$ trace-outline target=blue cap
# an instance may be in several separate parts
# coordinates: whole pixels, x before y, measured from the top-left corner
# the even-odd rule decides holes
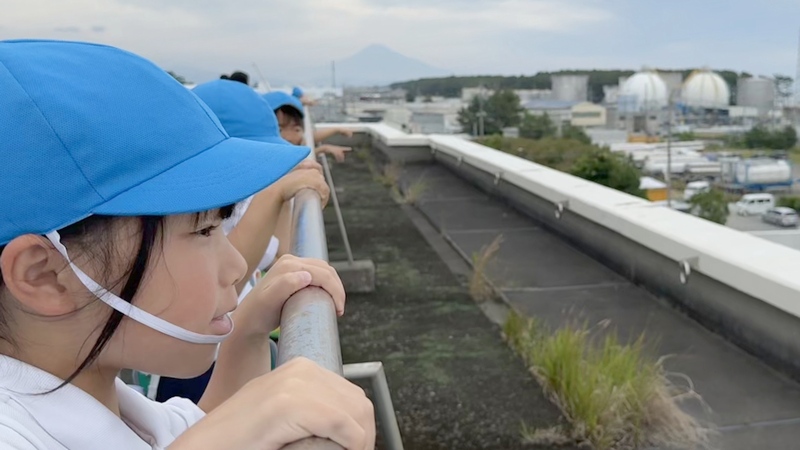
[[[274,111],[284,106],[290,106],[298,110],[298,112],[303,116],[304,109],[300,100],[296,97],[281,91],[271,91],[271,92],[264,94],[263,97]]]
[[[65,227],[93,214],[118,216],[167,215],[204,211],[235,203],[263,189],[285,174],[308,155],[308,148],[272,144],[230,137],[210,109],[191,92],[154,64],[133,54],[108,46],[74,42],[21,40],[0,42],[0,236],[0,246],[25,233],[43,234]]]
[[[261,96],[248,86],[239,82],[220,79],[198,85],[192,90],[214,113],[229,135],[234,137],[290,146],[293,145],[280,137],[280,129],[275,113],[268,103]]]
[[[301,99],[302,98],[304,94],[303,90],[299,87],[294,87],[292,91],[292,95],[296,97]]]

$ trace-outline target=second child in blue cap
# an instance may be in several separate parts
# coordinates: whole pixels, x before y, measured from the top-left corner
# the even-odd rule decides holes
[[[328,200],[329,189],[323,175],[321,166],[313,160],[306,160],[299,164],[294,170],[260,193],[247,199],[240,204],[232,218],[223,225],[233,245],[244,255],[251,273],[257,270],[265,270],[281,253],[277,252],[281,243],[286,244],[289,238],[286,224],[279,224],[279,215],[285,204],[299,191],[307,188],[316,190],[320,195],[324,205]],[[230,136],[285,146],[293,145],[281,137],[277,118],[264,99],[251,88],[244,84],[226,80],[217,80],[197,85],[193,91],[214,113]],[[280,228],[282,235],[275,235]],[[283,217],[284,222],[290,218]]]
[[[279,260],[239,306],[236,289],[248,275],[247,262],[221,231],[222,221],[231,215],[235,204],[264,190],[291,171],[310,151],[301,147],[230,137],[211,109],[156,65],[133,54],[102,45],[48,41],[0,41],[0,258],[0,448],[26,450],[278,449],[309,436],[325,437],[348,449],[371,450],[375,444],[374,411],[360,388],[300,357],[270,372],[268,333],[277,326],[285,300],[302,288],[315,284],[330,293],[340,314],[344,309],[344,290],[335,271],[325,261],[287,256]],[[123,368],[185,379],[199,375],[211,365],[216,355],[217,363],[208,388],[198,404],[177,397],[161,404],[144,397],[116,377]]]
[[[302,102],[296,96],[280,91],[273,91],[263,95],[264,99],[270,104],[278,120],[281,136],[294,145],[304,145],[304,108]],[[346,153],[352,148],[328,144],[322,144],[315,147],[315,155],[331,154],[337,162],[344,162]],[[330,128],[314,132],[314,140],[317,144],[336,134],[341,134],[347,137],[352,137],[352,131],[345,128]]]

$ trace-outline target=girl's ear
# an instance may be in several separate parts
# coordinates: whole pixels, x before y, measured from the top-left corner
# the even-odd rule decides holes
[[[10,293],[26,311],[43,316],[58,316],[73,312],[80,307],[78,300],[73,296],[75,284],[79,282],[73,272],[67,268],[67,262],[44,237],[29,234],[18,237],[8,243],[0,256],[0,267],[3,277],[3,283]]]

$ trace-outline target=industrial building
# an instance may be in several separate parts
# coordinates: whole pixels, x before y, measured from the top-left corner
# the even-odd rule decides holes
[[[547,114],[556,125],[560,126],[567,123],[584,128],[605,127],[607,122],[606,115],[606,107],[585,101],[535,100],[523,104],[524,108],[531,114],[536,115],[542,115]]]
[[[737,106],[744,107],[755,108],[757,116],[764,117],[775,108],[775,79],[766,77],[739,78],[737,89]]]
[[[552,89],[552,100],[565,101],[584,102],[589,99],[588,90],[588,75],[554,75],[551,77]]]
[[[646,69],[639,72],[626,79],[620,87],[617,99],[617,128],[626,130],[630,133],[641,133],[649,135],[654,135],[659,133],[670,98],[670,91],[668,86],[657,72]]]

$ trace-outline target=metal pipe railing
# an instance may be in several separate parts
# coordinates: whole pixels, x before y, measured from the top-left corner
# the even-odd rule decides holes
[[[317,287],[310,286],[294,294],[284,305],[281,316],[281,336],[279,340],[277,365],[281,365],[296,357],[305,357],[325,368],[341,375],[343,374],[336,312],[332,297],[325,291]],[[311,190],[302,190],[294,197],[292,209],[292,224],[291,253],[297,256],[328,260],[328,254],[321,200],[318,194]],[[294,450],[344,450],[341,446],[327,439],[308,438],[289,445],[283,448]],[[314,159],[313,127],[307,110],[304,118],[305,126],[306,144],[313,149],[309,158]]]

